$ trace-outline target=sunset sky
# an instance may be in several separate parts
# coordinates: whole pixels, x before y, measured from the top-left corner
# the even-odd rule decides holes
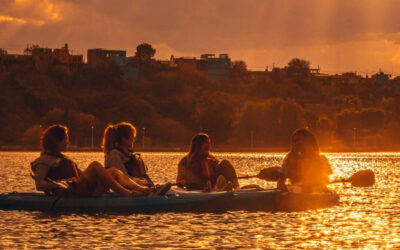
[[[373,74],[381,68],[385,72],[400,76],[400,4],[398,0],[201,0],[194,1],[186,0],[132,1],[122,0],[0,0],[0,47],[12,53],[21,53],[28,43],[54,48],[61,47],[66,41],[74,52],[85,54],[88,48],[124,49],[132,56],[138,43],[150,42],[157,51],[156,58],[168,59],[172,53],[176,56],[197,56],[203,53],[229,53],[233,60],[245,60],[251,70],[262,70],[267,66],[284,66],[291,58],[298,57],[310,60],[313,67],[321,66],[322,72],[329,73],[356,71],[362,74]]]

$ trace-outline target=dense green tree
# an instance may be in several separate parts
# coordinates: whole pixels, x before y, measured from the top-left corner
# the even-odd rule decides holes
[[[39,124],[44,127],[56,123],[66,124],[70,129],[72,143],[81,146],[89,146],[91,142],[92,125],[95,146],[100,144],[102,134],[106,124],[127,121],[133,123],[140,133],[142,128],[146,128],[146,145],[163,146],[177,146],[182,143],[185,148],[192,134],[201,130],[210,134],[215,144],[221,145],[230,143],[239,146],[250,146],[252,137],[254,146],[278,147],[288,145],[291,133],[298,127],[307,127],[317,134],[322,146],[327,146],[339,140],[352,146],[354,133],[359,146],[377,142],[381,147],[387,146],[400,147],[400,139],[397,132],[400,122],[400,90],[398,78],[379,84],[375,78],[361,78],[353,74],[324,76],[310,75],[310,63],[301,59],[293,59],[284,69],[274,68],[272,72],[252,72],[247,70],[244,62],[233,62],[230,77],[220,82],[209,79],[206,72],[199,71],[189,72],[163,66],[153,59],[155,51],[150,44],[139,46],[135,62],[139,68],[140,81],[133,82],[122,79],[122,70],[115,62],[100,68],[83,67],[77,70],[71,71],[56,65],[51,67],[46,71],[38,71],[32,62],[18,64],[0,61],[0,145],[27,144],[38,145],[33,138]]]
[[[215,144],[221,144],[226,143],[226,141],[232,134],[233,125],[239,108],[239,104],[234,96],[221,92],[205,92],[199,99],[197,103],[192,117],[189,118],[195,122],[195,126],[200,130],[204,132],[209,133]]]
[[[301,106],[297,104],[294,100],[284,100],[280,98],[275,98],[260,102],[254,102],[246,103],[240,115],[238,123],[238,136],[243,140],[248,143],[252,135],[255,145],[260,144],[264,146],[269,145],[277,147],[278,146],[288,145],[291,135],[296,128],[306,127],[306,123],[304,117],[304,111]]]
[[[155,120],[151,128],[146,130],[146,133],[153,138],[153,144],[165,146],[178,146],[183,145],[190,141],[191,134],[190,134],[188,129],[183,126],[182,124],[175,120],[168,118],[160,118]]]
[[[310,73],[310,62],[303,59],[295,58],[289,62],[287,67],[287,71],[289,75],[297,77],[301,79],[309,75]]]
[[[353,136],[360,138],[371,135],[376,134],[380,132],[384,125],[385,117],[384,111],[380,109],[376,108],[365,108],[360,110],[352,109],[346,109],[336,114],[335,118],[336,120],[336,130],[335,132],[337,137],[349,143],[353,143],[353,140],[349,140],[349,138],[353,138]]]
[[[143,61],[147,61],[153,58],[156,52],[156,50],[150,44],[146,43],[142,43],[137,46],[136,49],[135,57],[139,60]]]
[[[23,145],[28,146],[36,146],[36,148],[39,144],[41,135],[43,131],[43,129],[41,125],[35,125],[31,127],[24,132],[22,140]]]
[[[247,76],[248,75],[247,64],[243,61],[233,61],[231,65],[231,69],[230,76],[232,78],[243,78]]]

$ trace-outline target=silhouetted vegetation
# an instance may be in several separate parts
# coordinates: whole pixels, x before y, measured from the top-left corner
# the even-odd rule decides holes
[[[33,64],[7,64],[1,61],[0,70],[0,145],[38,145],[38,135],[43,128],[54,123],[66,124],[70,129],[71,141],[73,145],[90,147],[92,132],[95,146],[99,146],[102,133],[107,124],[123,121],[130,122],[136,126],[139,132],[137,142],[141,145],[143,129],[146,133],[146,145],[159,146],[187,146],[191,136],[196,132],[201,131],[209,133],[215,145],[230,145],[234,147],[286,147],[289,143],[290,134],[298,127],[307,127],[316,133],[322,146],[326,148],[347,149],[354,147],[372,147],[376,149],[398,149],[400,145],[400,82],[398,78],[385,80],[380,76],[369,78],[352,75],[321,75],[310,73],[310,62],[300,59],[292,59],[285,68],[275,68],[268,72],[250,72],[243,61],[233,62],[230,77],[220,82],[209,79],[205,73],[174,70],[165,70],[157,65],[153,58],[155,51],[150,44],[142,44],[138,46],[135,58],[141,74],[138,82],[131,82],[124,80],[118,65],[114,63],[102,68],[83,67],[78,70],[71,71],[59,66],[52,66],[47,72],[38,71]]]

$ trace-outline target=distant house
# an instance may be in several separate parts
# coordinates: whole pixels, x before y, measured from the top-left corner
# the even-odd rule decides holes
[[[231,59],[230,59],[228,54],[221,54],[217,57],[216,58],[214,54],[204,54],[200,56],[201,60],[199,62],[200,64],[200,68],[206,70],[208,76],[212,79],[219,81],[226,79],[229,77],[231,65]]]
[[[99,48],[95,49],[88,49],[87,54],[87,66],[95,68],[107,65],[112,61],[116,62],[119,66],[128,64],[127,63],[126,51],[124,50],[109,50]]]
[[[76,55],[70,54],[69,47],[68,49],[68,44],[65,44],[64,47],[56,49],[53,50],[53,61],[54,63],[58,63],[63,65],[78,64],[83,64],[83,55]]]
[[[71,71],[75,70],[79,68],[83,65],[83,55],[71,55],[67,44],[65,44],[64,47],[52,50],[51,48],[46,48],[40,47],[36,45],[30,47],[28,46],[25,50],[25,55],[18,55],[19,59],[26,61],[29,57],[33,62],[34,66],[40,71],[46,71],[52,66],[56,66],[63,67],[67,70]]]
[[[198,61],[196,57],[185,57],[175,58],[172,54],[171,57],[171,64],[176,64],[180,71],[197,71],[198,69]]]
[[[112,62],[115,62],[119,66],[123,73],[122,77],[128,81],[138,81],[139,72],[138,68],[133,66],[131,63],[134,58],[126,56],[126,50],[109,50],[103,49],[97,48],[99,49],[88,49],[87,54],[87,65],[92,68],[103,67],[108,65]]]
[[[172,54],[170,60],[159,60],[155,61],[155,64],[158,65],[159,68],[164,71],[174,71],[178,69],[178,65],[175,63],[173,55]]]
[[[52,64],[54,65],[58,65],[63,66],[67,68],[72,71],[77,69],[81,67],[83,64],[83,55],[80,54],[76,55],[71,54],[68,47],[68,43],[63,46],[65,47],[54,49],[52,53]]]
[[[255,79],[264,77],[270,75],[270,73],[267,69],[263,71],[257,70],[255,70],[249,71],[249,74],[252,79]]]
[[[329,75],[325,77],[329,79],[329,80],[332,85],[349,84],[359,84],[366,80],[360,75],[359,75],[355,72],[346,72],[339,75],[340,74],[333,75]]]
[[[0,64],[1,68],[7,68],[12,66],[13,65],[33,65],[32,56],[28,55],[12,54],[8,54],[6,50],[2,49],[0,49]]]
[[[316,68],[310,68],[310,74],[317,75],[321,74],[320,73],[320,67],[319,66]]]
[[[205,72],[209,78],[218,81],[220,81],[228,78],[230,73],[231,64],[231,60],[228,54],[221,54],[217,57],[213,54],[201,54],[200,58],[192,57],[184,57],[176,58],[173,56],[171,56],[170,65],[176,65],[179,70],[184,71],[196,71]]]
[[[34,46],[30,52],[31,56],[32,56],[35,67],[40,71],[47,71],[50,67],[52,64],[52,50],[51,48],[47,48],[37,47]]]

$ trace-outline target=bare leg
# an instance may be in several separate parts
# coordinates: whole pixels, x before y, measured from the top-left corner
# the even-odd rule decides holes
[[[233,166],[230,162],[226,160],[223,160],[218,164],[217,169],[217,173],[224,176],[226,180],[227,181],[232,183],[234,189],[236,189],[240,188],[236,172],[234,167]]]
[[[116,180],[99,162],[92,162],[88,167],[81,175],[80,179],[83,178],[87,178],[87,179],[102,183],[105,187],[105,190],[109,188],[121,195],[126,197],[128,196],[132,196],[132,191],[124,187],[119,183]]]
[[[227,185],[227,181],[226,179],[223,175],[219,175],[217,178],[217,179],[216,183],[214,187],[215,191],[221,191],[225,189],[223,188]]]
[[[216,184],[214,188],[217,191],[232,191],[233,187],[233,183],[229,181],[227,181],[225,177],[223,175],[219,175],[217,179]]]
[[[128,189],[133,191],[137,191],[148,194],[151,190],[149,187],[140,185],[127,176],[119,170],[115,168],[110,168],[106,170],[108,171],[108,173],[114,177],[117,181],[119,184]]]

